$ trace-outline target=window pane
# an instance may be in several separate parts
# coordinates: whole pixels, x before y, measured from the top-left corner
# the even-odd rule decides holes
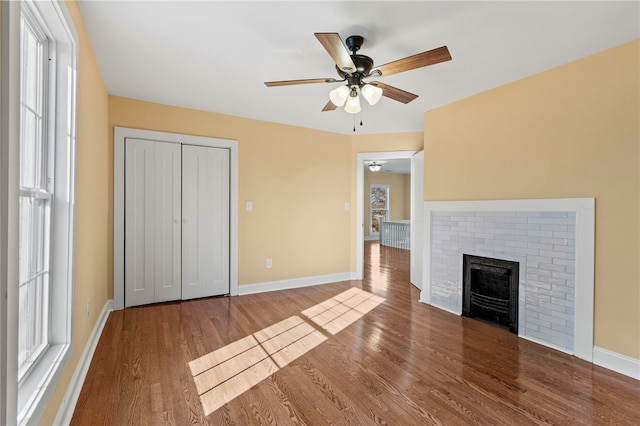
[[[19,293],[19,309],[21,313],[19,318],[20,322],[19,327],[19,349],[18,358],[19,380],[45,347],[48,339],[46,326],[47,308],[45,303],[46,297],[48,276],[47,272],[37,276],[20,286]]]
[[[22,118],[21,151],[20,156],[21,160],[20,169],[20,186],[28,188],[36,188],[40,187],[37,180],[37,169],[41,166],[40,155],[40,143],[39,120],[33,112],[23,107],[22,112]]]
[[[21,379],[48,344],[49,272],[49,223],[52,195],[45,192],[46,158],[47,158],[43,127],[45,122],[43,110],[46,86],[46,63],[44,53],[45,40],[40,40],[23,15],[21,22],[21,83],[20,174],[19,227],[19,326],[18,330],[19,342],[19,379]]]
[[[38,42],[34,34],[28,24],[22,19],[23,49],[21,53],[23,56],[22,73],[23,81],[23,103],[29,108],[40,113],[41,105],[40,106],[42,78],[41,76],[42,60],[42,43]]]
[[[30,267],[32,234],[31,220],[32,216],[32,201],[30,197],[20,197],[19,214],[19,282],[22,283],[26,281],[31,277],[33,273]]]

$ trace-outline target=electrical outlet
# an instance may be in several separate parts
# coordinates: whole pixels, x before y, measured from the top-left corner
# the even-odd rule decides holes
[[[271,258],[267,258],[266,261],[266,268],[272,268],[272,260]]]

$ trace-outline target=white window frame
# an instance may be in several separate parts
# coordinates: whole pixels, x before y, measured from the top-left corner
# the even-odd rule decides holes
[[[23,101],[21,92],[21,113],[26,109],[32,110],[41,120],[36,151],[40,151],[40,158],[35,170],[36,176],[35,182],[28,182],[32,186],[23,186],[24,182],[20,181],[20,197],[30,200],[34,208],[38,208],[36,204],[44,204],[40,226],[32,226],[30,230],[35,231],[37,235],[31,235],[30,242],[37,242],[37,247],[29,246],[31,248],[37,248],[36,252],[30,250],[30,267],[35,263],[41,263],[37,270],[30,270],[27,276],[19,276],[19,286],[31,286],[40,287],[37,291],[37,307],[34,312],[36,322],[34,333],[40,336],[41,343],[27,354],[27,359],[18,368],[18,378],[19,384],[30,372],[32,367],[49,345],[49,301],[50,246],[49,242],[51,233],[50,224],[52,200],[53,180],[51,174],[53,170],[53,146],[48,143],[49,124],[48,115],[50,108],[47,103],[49,97],[51,80],[48,72],[49,66],[48,60],[50,56],[48,38],[40,29],[39,25],[31,13],[29,7],[23,7],[22,12],[24,23],[21,27],[27,28],[41,45],[41,52],[39,52],[39,75],[36,80],[39,84],[35,112],[30,106],[25,107]],[[21,89],[25,89],[25,80],[21,79]],[[21,125],[25,124],[25,117],[21,116]],[[17,311],[21,314],[22,305],[20,303]],[[21,39],[21,48],[25,48],[25,42]],[[39,257],[41,262],[35,261],[34,256]],[[31,214],[31,220],[35,213],[32,209]],[[23,337],[19,328],[19,338]],[[19,251],[19,261],[21,255]]]
[[[38,424],[71,357],[72,333],[75,187],[76,95],[79,38],[65,3],[54,0],[30,1],[2,2],[1,94],[2,98],[0,133],[0,293],[7,296],[0,298],[0,399],[0,424]],[[49,346],[40,357],[29,374],[18,384],[17,369],[18,335],[18,222],[20,122],[20,19],[22,8],[27,8],[36,19],[49,39],[55,56],[49,69],[50,78],[56,83],[51,87],[57,95],[49,99],[49,105],[55,109],[55,114],[50,114],[48,128],[54,130],[56,143],[54,154],[55,167],[53,178],[54,185],[51,224],[51,238]]]

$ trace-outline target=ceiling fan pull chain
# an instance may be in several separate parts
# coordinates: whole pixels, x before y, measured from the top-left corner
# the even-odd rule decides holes
[[[353,132],[357,131],[356,130],[355,121],[355,114],[352,114],[353,118]]]
[[[361,109],[361,111],[360,126],[364,125],[363,124],[363,118],[362,120],[363,113]]]

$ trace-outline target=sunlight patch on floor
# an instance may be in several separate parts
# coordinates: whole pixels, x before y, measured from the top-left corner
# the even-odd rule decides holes
[[[330,299],[302,312],[307,317],[316,324],[321,327],[332,335],[337,333],[356,321],[383,302],[386,299],[357,288],[352,288]]]
[[[326,335],[300,316],[294,315],[192,361],[189,365],[205,415],[208,415],[248,390],[296,359],[328,339]],[[369,312],[386,299],[357,288],[352,288],[302,312],[306,316],[314,323],[332,335],[342,330]]]

